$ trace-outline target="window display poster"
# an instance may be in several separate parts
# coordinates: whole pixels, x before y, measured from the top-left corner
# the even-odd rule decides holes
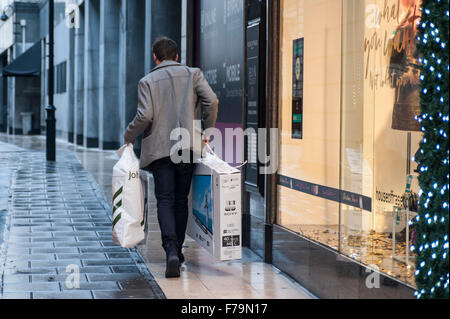
[[[342,25],[341,16],[335,13],[342,11],[342,2],[333,0],[320,1],[310,0],[305,1],[285,0],[280,3],[282,9],[280,21],[281,25],[280,42],[280,107],[279,123],[280,133],[280,160],[278,174],[317,185],[321,185],[335,189],[339,188],[340,123],[339,119],[340,109],[341,48],[342,44],[341,29]],[[312,228],[316,225],[330,226],[339,224],[339,203],[293,189],[281,186],[278,195],[278,223],[287,228],[297,231],[299,225],[307,225]],[[301,114],[302,118],[297,130],[302,139],[293,137],[293,114]],[[300,112],[293,111],[293,100],[295,96],[302,99],[299,104]]]
[[[259,24],[247,28],[247,110],[246,127],[251,128],[257,131],[259,126],[259,85]],[[245,180],[246,184],[254,187],[258,187],[258,167],[256,158],[257,156],[257,141],[256,136],[249,136],[247,144],[247,157],[248,163],[245,171],[246,176]]]
[[[292,95],[293,93],[292,102],[292,139],[303,139],[303,77],[304,49],[304,38],[300,38],[293,41],[293,84]]]
[[[382,0],[372,1],[366,0],[366,6],[369,10],[365,23],[365,28],[363,52],[365,61],[364,70],[364,106],[372,116],[367,116],[367,122],[373,123],[373,141],[366,141],[373,144],[374,167],[373,172],[374,180],[373,193],[375,213],[381,215],[385,214],[390,215],[394,206],[402,206],[401,199],[405,191],[407,172],[407,159],[415,154],[423,137],[418,124],[414,116],[420,113],[420,68],[419,57],[416,47],[417,22],[420,21],[420,0],[405,1],[391,0]],[[415,169],[416,163],[411,161],[411,173]],[[408,139],[408,132],[411,132],[411,144]],[[379,222],[374,227],[382,229]],[[382,14],[391,11],[391,15]],[[411,151],[410,157],[408,153],[409,147]],[[412,190],[418,193],[418,188]]]

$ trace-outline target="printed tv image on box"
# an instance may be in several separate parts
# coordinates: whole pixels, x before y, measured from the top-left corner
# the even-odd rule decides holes
[[[193,199],[192,203],[193,207],[193,214],[196,218],[196,222],[206,233],[213,234],[213,208],[211,186],[211,175],[194,175],[193,180]]]

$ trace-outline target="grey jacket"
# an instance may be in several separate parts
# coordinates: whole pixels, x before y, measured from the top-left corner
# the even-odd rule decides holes
[[[185,129],[184,132],[189,132],[188,145],[185,138],[182,144],[183,149],[188,148],[193,148],[193,138],[201,139],[199,135],[202,128],[194,126],[194,120],[201,120],[203,129],[214,128],[217,117],[219,100],[209,85],[200,69],[185,66],[173,61],[164,61],[139,81],[137,114],[134,119],[128,126],[125,133],[125,140],[130,143],[143,133],[140,167],[144,168],[156,160],[172,155],[174,149],[180,144],[175,140],[170,139],[171,133],[177,135],[181,132],[180,128]]]

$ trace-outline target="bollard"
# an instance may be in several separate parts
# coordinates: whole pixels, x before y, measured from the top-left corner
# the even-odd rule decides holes
[[[56,136],[55,135],[56,123],[55,112],[56,108],[54,106],[50,105],[46,107],[47,115],[46,123],[47,125],[46,139],[47,143],[46,146],[48,147],[46,148],[47,154],[47,161],[55,161],[56,159],[56,144],[55,140]]]

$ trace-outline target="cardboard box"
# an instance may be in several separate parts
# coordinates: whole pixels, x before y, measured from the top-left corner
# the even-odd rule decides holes
[[[241,172],[237,169],[230,166],[225,162],[212,155],[208,154],[196,168],[193,178],[190,199],[190,212],[188,220],[187,234],[199,243],[203,247],[209,251],[214,257],[222,261],[242,259],[242,228],[241,201]]]

